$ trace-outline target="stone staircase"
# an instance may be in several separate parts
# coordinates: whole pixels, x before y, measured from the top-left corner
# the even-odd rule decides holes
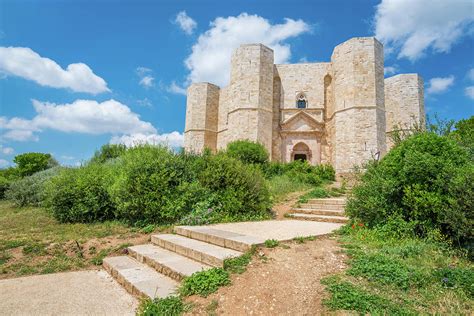
[[[344,216],[344,211],[346,200],[343,196],[340,198],[329,198],[309,199],[307,203],[301,204],[300,206],[292,208],[286,216],[290,218],[301,220],[308,220],[322,222],[342,223],[346,223],[349,219]]]
[[[154,298],[158,297],[163,298],[175,293],[182,279],[194,273],[216,267],[223,267],[225,259],[232,258],[240,256],[253,245],[265,243],[263,239],[208,227],[179,226],[174,229],[175,234],[162,234],[152,235],[150,244],[141,245],[129,247],[127,256],[108,257],[103,260],[103,266],[128,292],[134,295]]]

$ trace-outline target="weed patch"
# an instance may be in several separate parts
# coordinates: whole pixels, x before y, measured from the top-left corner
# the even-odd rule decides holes
[[[189,309],[189,305],[185,304],[180,296],[170,296],[165,298],[157,298],[153,300],[143,300],[140,305],[137,314],[140,316],[178,316],[182,314]]]
[[[372,294],[346,281],[342,281],[335,277],[331,277],[323,280],[322,282],[327,286],[327,290],[333,295],[328,299],[324,300],[324,304],[333,310],[350,310],[357,311],[362,314],[398,315],[415,315],[416,313],[408,309],[401,307],[387,299],[378,295]]]
[[[186,296],[194,295],[196,294],[205,297],[214,292],[217,291],[220,286],[224,286],[230,284],[230,279],[229,272],[223,269],[219,268],[213,268],[205,271],[197,272],[190,276],[184,279],[179,290],[181,295]]]
[[[225,270],[231,273],[236,273],[240,274],[246,271],[246,267],[250,262],[252,257],[255,253],[256,251],[256,247],[252,245],[252,248],[241,256],[234,258],[230,258],[225,260],[224,263],[224,270]]]
[[[270,248],[274,248],[278,246],[279,245],[279,241],[274,239],[269,239],[269,240],[264,241],[265,247]]]

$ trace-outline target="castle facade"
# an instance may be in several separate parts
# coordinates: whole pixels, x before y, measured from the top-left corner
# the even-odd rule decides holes
[[[338,174],[348,173],[355,166],[384,155],[391,144],[389,136],[395,126],[409,126],[424,119],[423,80],[418,74],[401,74],[384,79],[384,64],[383,45],[373,37],[356,37],[335,47],[330,62],[289,64],[274,64],[274,55],[272,49],[260,44],[242,45],[232,54],[230,84],[226,87],[219,87],[210,83],[194,83],[188,88],[185,133],[185,151],[200,153],[207,147],[213,151],[225,149],[227,144],[235,140],[245,139],[258,142],[264,145],[270,154],[271,160],[288,162],[299,159],[315,164],[332,164]]]

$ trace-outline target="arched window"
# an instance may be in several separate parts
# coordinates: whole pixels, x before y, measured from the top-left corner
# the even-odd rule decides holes
[[[304,93],[300,93],[297,97],[296,104],[298,109],[303,109],[307,108],[307,101],[306,97]]]

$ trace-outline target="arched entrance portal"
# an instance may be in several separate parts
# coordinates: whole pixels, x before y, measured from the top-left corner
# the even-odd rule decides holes
[[[291,154],[292,158],[292,161],[298,160],[305,161],[311,161],[311,152],[309,148],[305,143],[301,142],[299,142],[294,146]]]

